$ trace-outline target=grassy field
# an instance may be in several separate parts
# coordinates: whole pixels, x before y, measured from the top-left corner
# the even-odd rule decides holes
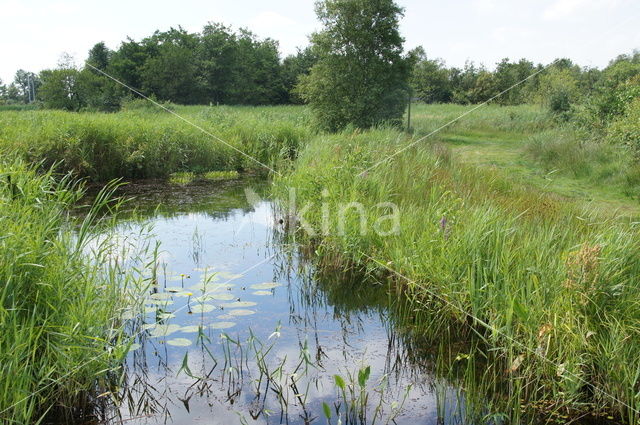
[[[99,215],[109,203],[107,187],[79,224],[66,219],[69,212],[82,196],[82,189],[67,178],[61,180],[50,173],[36,173],[32,166],[5,158],[0,163],[0,272],[0,412],[0,422],[4,424],[39,423],[44,416],[67,414],[82,416],[84,407],[89,409],[96,394],[105,388],[110,371],[117,367],[126,353],[126,338],[121,329],[121,309],[129,304],[130,298],[124,296],[133,281],[128,273],[120,273],[109,263],[108,252],[111,241],[97,241],[91,232],[96,228]]]

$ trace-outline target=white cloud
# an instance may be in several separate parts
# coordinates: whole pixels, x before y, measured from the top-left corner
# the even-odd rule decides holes
[[[578,13],[585,11],[592,12],[604,9],[611,9],[615,7],[619,4],[619,0],[555,0],[551,5],[544,10],[543,17],[547,20],[556,20],[566,18]]]

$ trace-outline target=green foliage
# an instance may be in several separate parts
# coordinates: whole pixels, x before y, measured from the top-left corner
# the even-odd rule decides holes
[[[5,157],[0,162],[0,225],[4,229],[0,243],[0,373],[0,423],[40,423],[43,415],[62,406],[75,406],[81,410],[93,392],[106,390],[107,375],[115,369],[126,353],[126,344],[121,327],[121,308],[128,306],[135,293],[125,296],[131,276],[118,273],[107,265],[108,241],[99,241],[88,232],[95,224],[100,210],[110,205],[109,188],[102,193],[84,220],[73,231],[67,220],[70,208],[82,197],[83,191],[67,177],[61,178],[50,172],[38,173],[35,168]]]
[[[136,100],[125,104],[125,110],[116,114],[74,113],[56,111],[0,112],[0,153],[16,152],[31,162],[42,162],[46,168],[58,162],[61,169],[95,181],[103,181],[115,178],[159,178],[180,171],[196,172],[250,170],[267,171],[264,167],[196,128],[176,118],[145,100]],[[277,109],[271,108],[184,107],[165,105],[230,145],[263,163],[273,167],[285,159],[295,157],[300,144],[309,136],[309,121],[301,111],[285,107]]]
[[[38,95],[47,108],[68,110],[69,111],[78,111],[83,105],[80,92],[79,76],[80,72],[72,68],[61,68],[53,70],[45,70],[40,73],[40,77],[42,81],[42,85],[39,91]]]
[[[316,12],[324,27],[322,31],[313,35],[311,39],[314,51],[318,58],[310,73],[300,77],[299,92],[302,98],[309,103],[320,126],[329,131],[341,130],[350,124],[364,128],[387,122],[396,122],[401,119],[408,99],[408,80],[410,69],[410,60],[402,56],[403,40],[398,31],[399,18],[403,11],[391,0],[327,0],[317,4]]]
[[[392,201],[402,210],[399,234],[389,235],[361,231],[360,220],[346,221],[344,234],[333,232],[313,239],[314,253],[331,264],[349,265],[372,276],[390,276],[384,264],[401,274],[393,279],[399,292],[408,298],[407,319],[417,334],[435,341],[452,334],[464,341],[478,343],[489,360],[479,377],[485,382],[494,382],[498,391],[491,407],[501,412],[519,412],[520,404],[529,405],[537,401],[553,400],[554,409],[600,410],[614,411],[631,422],[634,414],[625,405],[637,406],[637,371],[640,366],[639,290],[640,286],[640,239],[636,223],[599,215],[567,199],[535,190],[524,180],[493,167],[482,169],[462,163],[454,158],[444,161],[423,142],[362,175],[362,171],[413,141],[400,139],[396,131],[378,129],[354,134],[346,132],[329,137],[318,137],[306,145],[290,174],[276,181],[279,192],[295,186],[298,205],[327,205],[330,211],[338,210],[341,203],[360,202],[369,218],[375,217],[375,204]],[[320,208],[306,210],[304,220],[318,229],[324,217]],[[592,391],[590,384],[614,396],[610,399]],[[510,119],[508,110],[500,112],[505,123]],[[465,126],[455,130],[464,136]]]
[[[566,114],[571,110],[572,106],[579,99],[578,83],[571,70],[559,68],[554,66],[545,71],[540,77],[538,93],[538,97],[542,104],[546,105],[550,111],[556,114]]]
[[[417,97],[421,100],[427,103],[442,103],[449,102],[452,97],[452,91],[451,82],[449,76],[449,71],[442,60],[438,59],[428,59],[424,51],[421,47],[410,53],[415,56],[416,63],[413,68],[411,79],[412,97]]]
[[[640,89],[639,95],[626,106],[624,115],[613,121],[608,129],[607,138],[611,143],[624,145],[628,147],[637,161],[640,161]]]

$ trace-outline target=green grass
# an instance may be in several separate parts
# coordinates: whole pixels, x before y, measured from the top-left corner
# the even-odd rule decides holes
[[[594,207],[604,211],[617,210],[631,216],[638,216],[640,212],[640,169],[624,146],[615,146],[600,140],[590,139],[572,129],[570,125],[557,123],[547,111],[539,107],[526,105],[514,107],[503,107],[491,105],[483,107],[424,141],[425,144],[441,143],[452,150],[454,156],[463,162],[490,168],[497,168],[526,180],[531,185],[540,190],[556,193],[563,197],[590,202]],[[426,134],[443,124],[456,118],[473,107],[456,105],[416,105],[412,117],[416,137]]]
[[[532,406],[536,403],[564,412],[601,411],[635,424],[638,416],[626,406],[640,408],[640,398],[637,394],[640,357],[640,236],[636,223],[611,213],[603,214],[575,199],[562,197],[550,190],[541,190],[524,175],[513,174],[510,167],[489,167],[471,163],[445,142],[420,144],[358,178],[360,172],[410,142],[390,128],[352,134],[322,135],[309,142],[286,177],[275,180],[279,196],[286,200],[288,187],[295,188],[299,209],[311,202],[303,217],[318,229],[323,227],[323,211],[329,211],[328,233],[304,238],[313,245],[316,256],[335,266],[360,269],[395,280],[403,297],[411,301],[405,319],[411,323],[416,333],[436,341],[452,334],[473,346],[479,346],[485,363],[489,364],[481,373],[484,386],[496,389],[496,396],[490,399],[492,410],[504,413],[518,422],[521,404]],[[527,108],[521,122],[509,116],[509,108],[488,108],[488,115],[452,129],[468,144],[469,133],[487,122],[499,128],[512,121],[521,132],[544,130],[543,120]],[[372,231],[372,224],[381,215],[376,203],[393,201],[401,211],[400,233],[384,237]],[[340,234],[336,211],[347,202],[361,202],[365,207],[369,230],[362,235],[358,214],[348,214],[344,234]],[[488,139],[507,144],[509,139],[493,137]],[[593,387],[613,396],[608,397]]]
[[[59,170],[72,172],[81,177],[86,177],[94,181],[107,181],[114,178],[161,178],[175,172],[189,172],[266,170],[259,162],[273,168],[281,161],[295,156],[299,146],[310,134],[307,115],[303,109],[294,107],[195,107],[171,105],[171,109],[189,121],[223,141],[217,140],[201,130],[158,108],[137,106],[114,114],[90,113],[74,113],[58,111],[0,111],[0,152],[5,154],[16,152],[29,162],[42,162],[45,169],[56,163]]]
[[[124,297],[130,274],[121,274],[113,267],[107,266],[110,240],[99,241],[90,233],[98,224],[96,220],[105,208],[112,204],[108,201],[109,187],[99,195],[98,199],[82,221],[74,227],[67,217],[70,209],[82,197],[83,191],[67,177],[61,178],[50,173],[37,173],[32,166],[5,158],[0,163],[0,303],[0,422],[7,424],[39,423],[45,415],[78,413],[89,407],[97,392],[106,387],[108,376],[126,353],[120,319],[121,308],[129,305],[129,298]]]

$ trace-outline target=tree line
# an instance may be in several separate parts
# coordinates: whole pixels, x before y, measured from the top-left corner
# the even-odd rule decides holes
[[[29,103],[29,81],[38,101],[46,107],[70,110],[117,110],[123,100],[132,96],[132,91],[103,75],[101,71],[126,85],[158,100],[184,104],[203,104],[256,105],[294,103],[300,101],[292,92],[299,75],[308,71],[313,62],[308,48],[281,60],[276,40],[261,39],[246,29],[235,30],[221,24],[209,23],[198,33],[190,33],[179,27],[162,32],[158,31],[140,41],[127,39],[115,50],[110,50],[102,41],[91,48],[84,66],[78,68],[70,57],[63,57],[56,68],[44,70],[37,74],[21,70],[16,73],[15,80],[6,87],[0,80],[0,103]]]
[[[158,31],[140,41],[127,39],[114,51],[101,42],[92,47],[83,66],[76,66],[71,58],[65,56],[55,69],[44,70],[37,74],[19,69],[10,85],[0,84],[0,103],[27,103],[34,100],[45,107],[75,111],[84,110],[115,111],[127,99],[135,96],[130,90],[104,75],[108,74],[122,83],[160,101],[188,104],[262,105],[309,102],[324,128],[336,130],[350,124],[363,127],[400,119],[409,97],[429,103],[475,104],[489,100],[504,105],[541,102],[560,117],[575,116],[576,106],[588,110],[591,122],[604,121],[619,113],[634,95],[640,73],[640,52],[618,56],[604,69],[582,67],[567,59],[559,59],[548,65],[536,64],[526,58],[515,61],[503,58],[493,70],[469,61],[462,67],[448,67],[443,60],[429,57],[422,46],[405,53],[397,25],[404,11],[391,0],[326,0],[316,4],[316,13],[324,28],[311,36],[311,45],[281,60],[277,41],[268,38],[262,39],[245,29],[235,30],[222,24],[209,23],[199,33],[190,33],[179,27],[162,32]]]

